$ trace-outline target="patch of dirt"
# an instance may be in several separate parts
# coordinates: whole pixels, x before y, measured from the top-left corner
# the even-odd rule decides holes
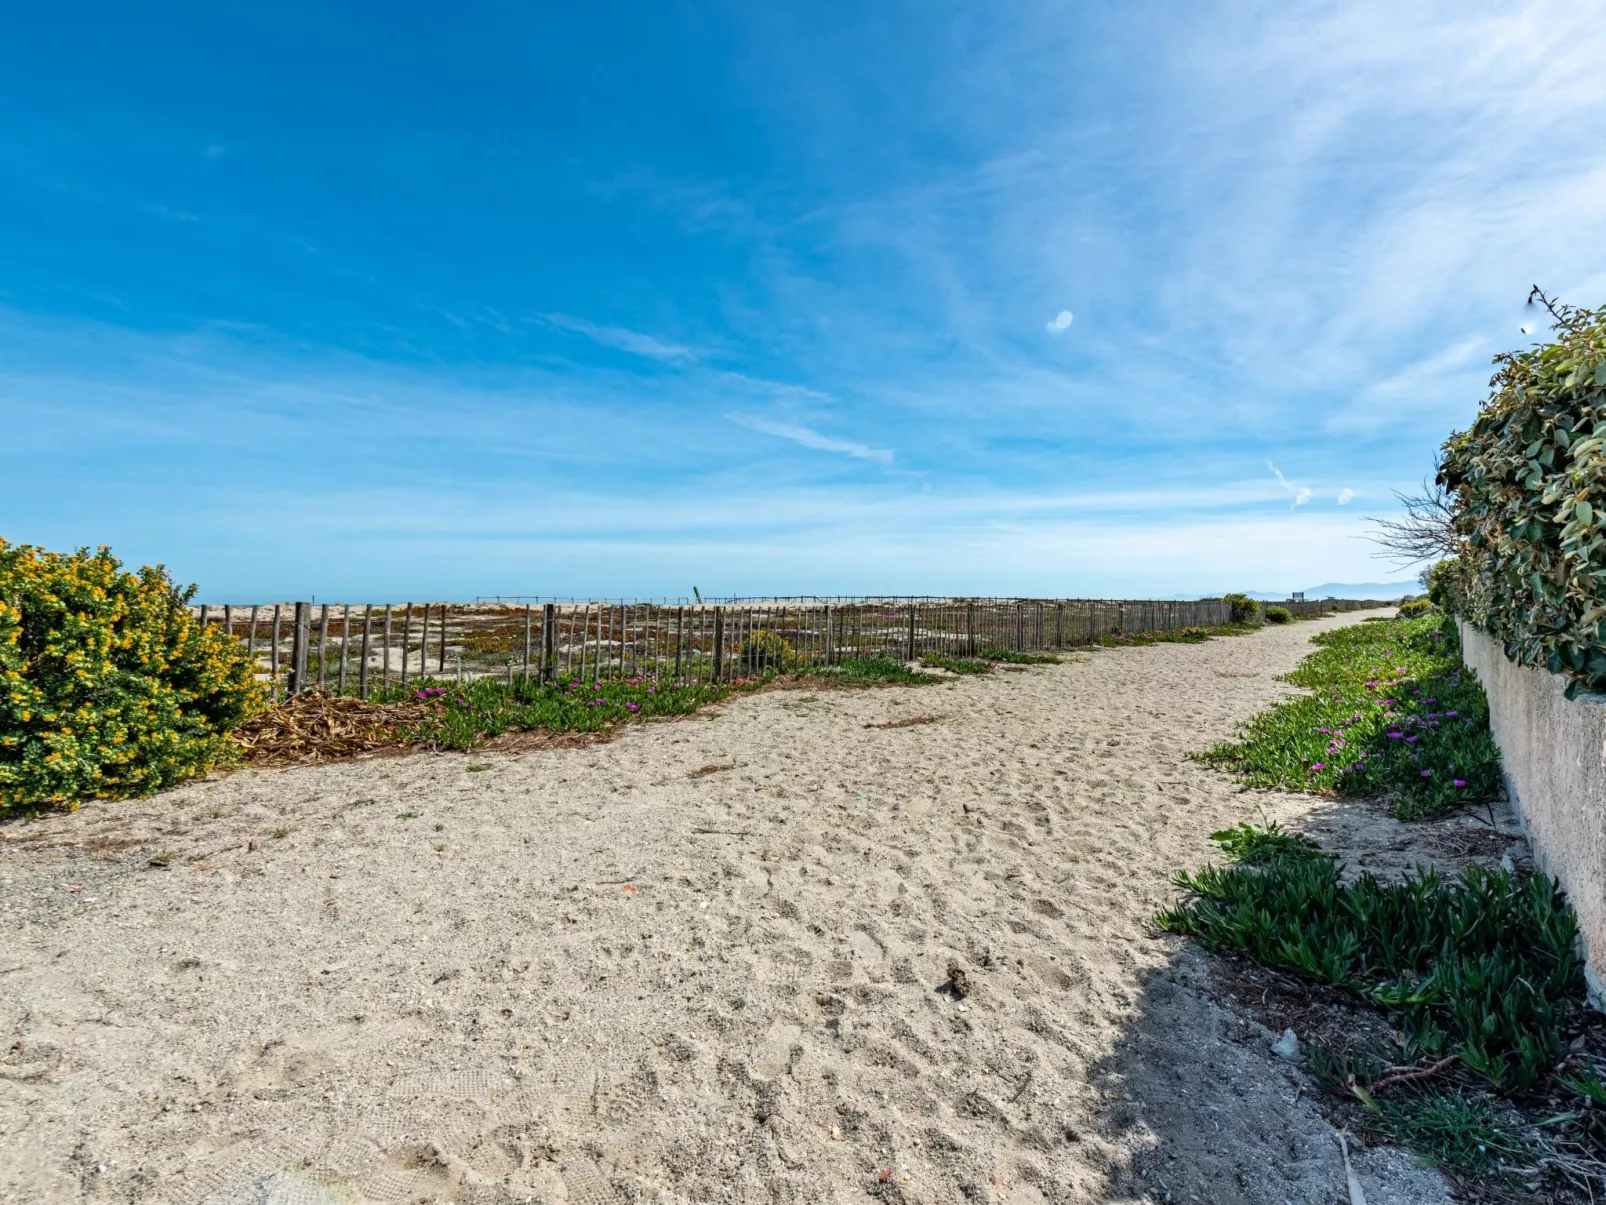
[[[514,754],[549,749],[579,749],[608,743],[618,738],[624,725],[617,725],[598,731],[554,731],[546,729],[514,729],[490,738],[466,753],[495,752]]]
[[[1218,1001],[1235,1012],[1249,1017],[1275,1035],[1291,1028],[1306,1047],[1314,1043],[1337,1055],[1364,1055],[1385,1060],[1398,1043],[1384,1015],[1333,986],[1307,982],[1239,956],[1217,954],[1211,964],[1211,991]]]

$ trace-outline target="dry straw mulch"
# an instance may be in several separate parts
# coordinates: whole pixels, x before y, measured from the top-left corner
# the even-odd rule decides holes
[[[437,749],[441,747],[426,739],[411,738],[404,730],[429,717],[430,707],[416,704],[381,704],[315,690],[274,704],[255,714],[232,733],[248,765],[264,767],[299,765],[357,759],[382,754]],[[481,750],[510,753],[549,748],[573,748],[610,741],[618,734],[615,726],[598,731],[552,731],[545,729],[513,729],[492,737],[479,737],[474,746]]]
[[[402,746],[399,729],[424,719],[425,708],[407,704],[381,704],[319,691],[300,694],[262,710],[243,723],[233,734],[248,763],[256,765],[292,765],[354,758]]]

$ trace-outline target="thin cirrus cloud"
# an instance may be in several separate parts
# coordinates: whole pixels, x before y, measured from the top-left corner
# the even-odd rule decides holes
[[[651,335],[625,328],[597,324],[585,319],[560,313],[548,313],[540,316],[542,321],[551,326],[583,336],[601,345],[663,362],[676,363],[690,363],[701,359],[703,353],[693,348],[668,342]]]
[[[153,204],[146,207],[147,211],[153,215],[180,222],[197,222],[201,220],[199,215],[185,210],[173,208],[163,204]]]
[[[1606,271],[1576,249],[1606,244],[1606,28],[1577,0],[1292,6],[1228,0],[1205,6],[909,6],[898,31],[854,11],[815,29],[763,4],[653,23],[662,78],[616,51],[606,13],[552,31],[514,5],[462,40],[399,19],[318,114],[274,104],[285,63],[245,61],[200,128],[152,106],[128,113],[130,145],[177,149],[177,157],[82,154],[129,91],[154,74],[204,92],[217,53],[210,28],[170,18],[130,78],[86,67],[63,36],[0,59],[22,89],[42,94],[70,78],[51,114],[19,113],[0,149],[0,174],[31,178],[43,153],[64,188],[0,190],[0,229],[30,232],[0,309],[0,407],[16,444],[53,449],[10,466],[15,488],[0,491],[0,531],[63,545],[129,541],[129,554],[184,564],[212,591],[247,571],[274,593],[350,562],[308,554],[329,513],[351,513],[325,483],[428,483],[457,528],[440,545],[485,548],[476,532],[532,531],[532,580],[549,580],[542,527],[559,492],[589,524],[568,588],[655,592],[727,574],[730,592],[954,589],[1088,593],[1303,586],[1368,573],[1362,509],[1386,505],[1485,396],[1490,356],[1541,335],[1516,330],[1530,284],[1582,305],[1606,297]],[[610,98],[573,111],[572,145],[513,160],[540,115],[523,50],[537,30]],[[293,486],[297,500],[228,549],[128,466],[219,495]],[[467,595],[512,584],[500,558],[423,580],[428,557],[385,555],[409,585]],[[354,34],[336,14],[286,53],[315,71]],[[418,104],[375,112],[363,100],[428,60]],[[638,555],[642,526],[619,493],[648,498],[663,577]],[[974,540],[974,576],[950,578],[955,541]],[[846,551],[837,514],[852,514],[859,560]],[[253,420],[219,429],[205,415],[245,411]],[[750,550],[769,544],[793,559],[762,562]],[[1296,464],[1297,484],[1265,460]]]
[[[792,423],[778,422],[747,415],[727,414],[729,420],[754,431],[788,440],[810,449],[835,453],[888,466],[892,463],[895,453],[893,449],[877,449],[862,443],[832,438],[809,428]]]

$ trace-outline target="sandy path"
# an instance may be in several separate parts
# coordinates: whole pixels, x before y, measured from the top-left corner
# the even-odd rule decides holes
[[[1344,1192],[1337,1145],[1292,1071],[1203,993],[1209,961],[1146,925],[1174,869],[1209,857],[1208,832],[1268,806],[1284,818],[1312,810],[1313,801],[1240,791],[1225,777],[1184,760],[1289,688],[1273,679],[1297,663],[1314,631],[1359,619],[1350,615],[1201,645],[1098,651],[1069,664],[914,690],[780,691],[734,700],[715,717],[634,728],[612,745],[505,756],[419,756],[230,778],[9,828],[0,851],[0,1036],[11,1050],[0,1065],[0,1198],[9,1201],[395,1202],[858,1201],[1072,1201],[1337,1202]],[[1394,1152],[1362,1159],[1372,1204],[1447,1200],[1437,1179]],[[937,991],[953,965],[970,981],[965,1000]],[[919,715],[937,721],[894,729],[865,726]]]

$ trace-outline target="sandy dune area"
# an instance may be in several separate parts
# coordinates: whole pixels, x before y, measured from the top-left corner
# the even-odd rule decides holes
[[[1175,868],[1208,859],[1212,829],[1263,815],[1388,844],[1391,823],[1351,804],[1252,791],[1185,759],[1291,688],[1279,682],[1317,630],[1360,620],[1351,614],[1211,643],[1085,652],[1065,664],[911,689],[766,691],[686,721],[632,727],[611,744],[510,754],[420,755],[230,777],[0,829],[0,1135],[0,1200],[233,1203],[576,1202],[1265,1202],[1327,1205],[1345,1199],[1339,1145],[1302,1073],[1269,1053],[1270,1034],[1217,1005],[1211,960],[1148,924]],[[1397,1151],[1377,1150],[1356,1161],[1372,1205],[1448,1201],[1442,1182]]]

